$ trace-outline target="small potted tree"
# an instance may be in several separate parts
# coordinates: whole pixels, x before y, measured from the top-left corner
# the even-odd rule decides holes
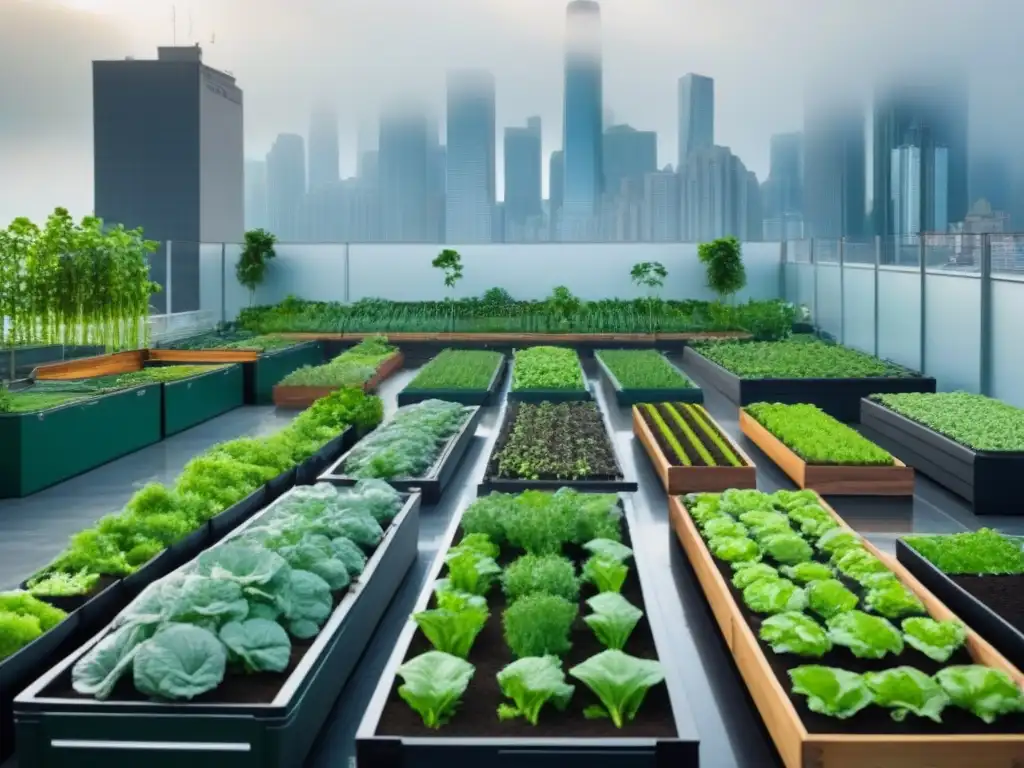
[[[275,245],[276,241],[275,235],[262,229],[254,229],[245,233],[245,240],[243,249],[236,264],[236,275],[239,282],[249,290],[250,306],[253,306],[255,290],[263,282],[269,261],[276,257]]]
[[[654,316],[654,308],[656,303],[660,303],[660,291],[663,287],[664,281],[668,274],[666,269],[661,262],[641,262],[634,265],[629,273],[633,283],[647,290],[647,300],[649,315],[649,329],[652,334],[657,331]]]
[[[444,285],[449,290],[450,294],[447,300],[450,304],[451,312],[450,311],[451,331],[455,330],[454,325],[455,309],[454,290],[457,283],[463,276],[463,269],[461,255],[453,249],[445,249],[432,260],[432,266],[442,271],[444,276]]]
[[[698,244],[698,258],[706,266],[707,286],[718,295],[720,303],[724,303],[727,299],[731,301],[735,294],[746,285],[746,276],[741,254],[741,245],[736,238],[731,236],[717,239],[711,242]]]

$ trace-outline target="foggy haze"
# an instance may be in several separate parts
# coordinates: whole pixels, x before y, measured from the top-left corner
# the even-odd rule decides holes
[[[867,97],[876,78],[912,63],[917,69],[963,63],[971,78],[970,149],[1012,154],[1024,123],[1024,52],[1017,41],[1024,24],[1024,4],[1018,0],[978,0],[973,3],[936,3],[932,0],[772,0],[601,0],[605,104],[618,121],[658,133],[658,166],[676,163],[677,118],[676,81],[689,71],[715,78],[715,142],[731,148],[762,180],[768,171],[769,135],[802,128],[804,86],[808,78]],[[246,157],[262,159],[278,132],[307,133],[312,107],[326,103],[340,114],[342,176],[354,175],[358,127],[396,96],[411,96],[432,106],[443,132],[445,70],[451,67],[481,67],[493,71],[497,83],[498,191],[502,185],[501,131],[533,114],[542,116],[545,176],[549,153],[561,147],[563,54],[566,3],[559,0],[182,0],[176,4],[176,43],[200,43],[206,64],[234,73],[245,95]],[[0,0],[0,223],[22,214],[41,219],[58,204],[81,216],[92,208],[91,60],[98,58],[155,58],[157,45],[170,45],[175,35],[170,2],[155,0]]]

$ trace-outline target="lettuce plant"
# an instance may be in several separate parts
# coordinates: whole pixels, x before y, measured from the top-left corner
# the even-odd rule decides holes
[[[599,592],[620,592],[628,575],[629,569],[625,564],[617,560],[600,555],[594,555],[585,562],[582,571],[582,578],[596,587]]]
[[[589,553],[620,562],[625,562],[633,557],[633,550],[620,542],[615,540],[600,538],[596,538],[584,543],[583,548]]]
[[[847,529],[839,527],[827,531],[818,538],[815,545],[817,550],[827,554],[835,559],[840,555],[850,549],[863,549],[861,537]]]
[[[776,579],[780,578],[779,572],[773,567],[764,563],[741,562],[733,564],[734,575],[731,580],[733,586],[737,589],[742,590],[754,583],[764,579]]]
[[[364,571],[367,561],[366,556],[358,545],[344,536],[340,536],[330,541],[334,556],[344,565],[351,579],[357,578]]]
[[[412,618],[434,649],[462,658],[467,658],[474,642],[490,615],[485,606],[481,607],[466,600],[458,609],[442,608],[423,611],[413,614]],[[449,596],[446,601],[450,606],[453,601]],[[450,595],[459,593],[446,593]]]
[[[774,652],[778,654],[790,653],[798,656],[819,658],[832,649],[832,644],[825,630],[813,620],[798,612],[785,612],[768,617],[761,625],[759,632],[760,639],[769,644]]]
[[[792,611],[801,611],[807,606],[807,598],[805,591],[786,579],[765,579],[754,582],[743,590],[743,600],[747,607],[756,614],[774,614]]]
[[[902,666],[879,672],[869,672],[864,675],[864,679],[873,696],[875,703],[890,710],[891,718],[897,722],[902,722],[909,713],[941,723],[941,713],[951,700],[935,679],[912,667]]]
[[[865,550],[859,549],[853,549],[845,552],[838,559],[834,560],[836,568],[842,574],[860,583],[867,579],[872,578],[877,574],[887,574],[891,573],[890,569],[878,558]]]
[[[500,547],[491,540],[486,534],[480,533],[469,533],[462,537],[457,546],[461,549],[465,549],[473,551],[485,557],[496,558],[500,555]]]
[[[0,593],[0,660],[12,655],[57,625],[66,618],[65,612],[38,599],[27,592],[12,592]]]
[[[966,639],[966,629],[960,622],[952,620],[938,622],[932,618],[918,617],[903,619],[902,628],[905,642],[933,660],[942,663],[948,661],[954,653],[962,647]]]
[[[761,541],[762,553],[780,563],[788,565],[793,565],[810,561],[814,553],[811,547],[802,537],[795,533],[778,533],[769,536]]]
[[[485,597],[457,590],[448,579],[439,579],[435,581],[433,589],[436,603],[439,609],[454,611],[459,611],[469,608],[481,609],[486,610],[488,605]]]
[[[936,679],[955,706],[971,712],[990,725],[1001,715],[1024,712],[1024,694],[1016,683],[1005,672],[981,665],[949,666],[936,673]]]
[[[831,578],[817,581],[812,581],[806,585],[808,604],[811,610],[826,619],[854,609],[859,602],[858,597],[838,580]]]
[[[218,635],[228,652],[229,661],[241,663],[246,672],[283,672],[288,666],[292,648],[290,639],[284,629],[276,622],[265,619],[256,618],[238,622],[230,622],[221,627]]]
[[[829,580],[833,578],[833,572],[831,568],[824,564],[812,561],[798,563],[798,564],[790,566],[784,566],[781,570],[782,574],[794,581],[801,584],[806,584],[813,581]]]
[[[901,633],[888,620],[859,611],[853,610],[832,617],[828,621],[829,637],[834,645],[846,647],[858,658],[879,659],[890,653],[896,655],[903,653],[904,645]]]
[[[29,592],[35,597],[63,597],[88,595],[96,586],[100,575],[83,570],[77,573],[56,572],[30,580],[28,584]]]
[[[595,635],[606,649],[623,650],[637,624],[643,615],[642,611],[616,592],[603,592],[586,601],[593,613],[583,618],[585,623],[594,631]]]
[[[535,594],[523,597],[513,603],[504,611],[503,618],[504,635],[507,644],[517,658],[551,655],[563,656],[571,649],[570,635],[572,626],[578,615],[579,605],[554,595]]]
[[[448,577],[456,589],[473,594],[486,595],[496,580],[501,574],[501,568],[493,558],[482,555],[471,549],[462,549],[457,547],[450,550],[446,557]]]
[[[815,502],[794,507],[787,512],[789,519],[799,527],[801,533],[816,539],[821,537],[825,533],[839,527],[833,517],[824,509]]]
[[[521,658],[502,669],[497,675],[497,680],[503,695],[512,700],[515,705],[501,704],[498,709],[498,716],[502,721],[522,717],[532,725],[537,725],[542,707],[550,701],[560,712],[566,708],[574,692],[574,686],[567,684],[559,658],[550,656]]]
[[[794,532],[787,516],[770,508],[765,509],[756,509],[744,512],[739,515],[739,520],[750,529],[752,535],[758,538],[764,537],[776,533],[789,533]]]
[[[427,727],[437,729],[452,717],[475,672],[475,667],[463,659],[437,650],[427,652],[407,661],[396,670],[396,675],[402,678],[403,683],[398,689],[399,696],[419,714]]]
[[[600,699],[602,706],[588,707],[585,713],[588,717],[609,716],[616,728],[622,728],[626,722],[634,719],[649,689],[664,681],[664,673],[658,661],[637,658],[616,650],[605,650],[569,670],[569,674],[584,683]]]
[[[707,538],[735,537],[746,538],[748,533],[747,527],[741,523],[727,516],[722,516],[708,520],[703,527],[703,532]]]
[[[579,581],[572,561],[562,556],[550,555],[539,556],[525,555],[513,561],[506,569],[502,577],[503,591],[509,600],[513,601],[527,594],[542,593],[557,595],[574,602],[579,596]]]
[[[155,698],[174,700],[189,700],[216,688],[223,679],[227,661],[227,651],[214,633],[201,627],[187,624],[169,624],[139,646],[132,661],[134,685],[139,692]]]
[[[925,614],[926,610],[924,605],[918,597],[905,586],[897,581],[887,581],[883,585],[869,589],[865,597],[864,604],[871,611],[891,619],[897,619],[912,614]]]
[[[816,665],[806,665],[789,670],[793,693],[806,696],[809,709],[819,714],[840,719],[848,719],[872,703],[873,697],[871,692],[862,676],[846,670]]]
[[[756,542],[749,538],[733,537],[718,537],[708,541],[708,546],[712,554],[717,558],[726,562],[755,561],[762,559]]]

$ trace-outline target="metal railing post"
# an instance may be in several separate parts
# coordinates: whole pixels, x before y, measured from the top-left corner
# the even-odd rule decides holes
[[[840,344],[845,344],[845,301],[844,280],[845,244],[846,238],[842,236],[839,240],[838,258],[839,256],[839,285],[840,289],[839,304],[839,338]]]
[[[926,340],[927,336],[926,329],[927,324],[926,275],[926,246],[924,233],[919,233],[919,248],[920,302],[920,316],[919,321],[920,327],[919,340],[920,370],[921,374],[926,374]]]
[[[873,333],[874,337],[873,344],[875,358],[879,356],[879,299],[880,267],[882,252],[882,238],[879,234],[875,236],[873,295],[874,293],[873,312],[874,316],[873,323]]]
[[[992,392],[993,360],[993,337],[992,333],[993,319],[991,234],[982,234],[981,262],[980,267],[980,285],[979,372],[979,389],[981,394],[990,396]]]
[[[222,242],[221,247],[221,279],[220,292],[221,324],[226,324],[226,243]]]
[[[164,282],[165,304],[165,315],[171,315],[173,310],[172,306],[172,241],[167,239],[165,251],[165,278]]]
[[[789,301],[787,294],[786,272],[788,265],[788,249],[787,242],[784,238],[780,243],[780,258],[779,281],[779,296],[784,301]]]
[[[344,278],[343,301],[346,304],[350,303],[350,243],[346,241],[345,246],[343,264],[344,267],[343,272]]]

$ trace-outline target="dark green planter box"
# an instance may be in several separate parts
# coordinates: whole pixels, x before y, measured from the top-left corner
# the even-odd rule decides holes
[[[586,374],[580,361],[580,369],[584,384],[584,389],[562,390],[544,390],[534,389],[517,391],[510,389],[508,395],[508,402],[525,402],[529,403],[550,402],[575,402],[590,401],[594,399],[589,387]],[[514,384],[514,357],[510,367],[509,380]]]
[[[0,498],[23,497],[95,468],[108,462],[160,441],[162,400],[160,385],[145,385],[72,403],[44,411],[13,414],[0,414]]]
[[[306,342],[279,350],[261,354],[254,363],[245,363],[245,404],[268,405],[273,403],[273,387],[291,372],[306,365],[321,365],[324,361],[323,348],[319,342]]]
[[[502,380],[502,376],[506,369],[507,359],[503,356],[496,367],[489,384],[485,390],[430,390],[406,388],[398,394],[397,403],[399,407],[413,404],[432,399],[458,403],[468,406],[476,406],[493,405],[497,401]]]
[[[681,402],[702,404],[704,400],[702,389],[695,386],[687,388],[653,389],[624,389],[613,373],[601,359],[599,354],[595,354],[595,358],[600,371],[604,377],[611,385],[614,391],[616,403],[621,406],[630,406],[643,403]],[[680,375],[685,376],[680,370]],[[674,364],[673,368],[678,369]]]
[[[170,436],[215,417],[242,405],[244,397],[244,381],[242,365],[238,364],[177,381],[163,383],[163,437]]]

